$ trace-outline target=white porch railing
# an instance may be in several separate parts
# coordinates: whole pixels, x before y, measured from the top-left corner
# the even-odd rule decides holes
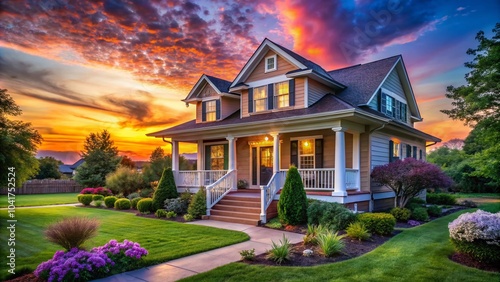
[[[210,215],[210,209],[228,193],[234,188],[236,187],[236,179],[237,175],[236,170],[231,170],[226,174],[212,184],[206,186],[206,195],[207,215]]]
[[[280,190],[284,183],[286,178],[286,171],[280,171],[280,172],[273,174],[268,184],[260,187],[261,189],[261,212],[260,216],[262,223],[266,223],[266,213],[267,209],[273,200],[274,197],[279,190]]]
[[[177,187],[188,188],[197,188],[209,185],[213,183],[219,179],[226,174],[227,174],[227,170],[196,170],[198,171],[192,170],[194,171],[178,171],[175,176],[175,179]]]
[[[298,169],[304,184],[304,189],[307,190],[334,191],[335,175],[335,168],[317,168],[315,169]],[[359,170],[347,168],[346,171],[346,190],[356,190],[360,188],[358,178]],[[287,170],[281,170],[281,172],[285,172],[285,178]]]

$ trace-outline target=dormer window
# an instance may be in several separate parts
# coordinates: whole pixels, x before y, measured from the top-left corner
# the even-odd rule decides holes
[[[273,55],[265,58],[265,73],[277,70],[277,55]]]
[[[382,113],[383,113],[387,116],[395,119],[396,120],[406,123],[407,121],[407,104],[383,92],[381,94],[381,106],[380,108]]]
[[[202,121],[206,122],[215,121],[219,119],[220,119],[220,100],[209,100],[211,101],[206,101],[202,102]]]

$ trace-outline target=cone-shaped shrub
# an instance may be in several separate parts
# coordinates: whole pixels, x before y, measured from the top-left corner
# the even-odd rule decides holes
[[[198,190],[198,191],[193,197],[191,202],[189,205],[188,210],[188,214],[189,214],[194,218],[200,218],[204,215],[206,215],[207,206],[206,203],[206,191],[204,187],[203,187]]]
[[[302,180],[300,174],[295,166],[291,166],[288,171],[284,186],[281,192],[278,204],[278,214],[281,221],[285,224],[296,225],[306,222],[307,218],[307,199]]]
[[[163,208],[166,199],[177,198],[178,196],[177,188],[175,182],[173,173],[171,168],[166,168],[163,172],[161,179],[159,181],[158,186],[153,196],[153,211],[156,211],[158,209]]]

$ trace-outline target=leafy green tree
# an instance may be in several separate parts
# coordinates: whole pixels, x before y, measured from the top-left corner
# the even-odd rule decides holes
[[[37,179],[59,179],[63,176],[62,175],[59,170],[59,165],[60,165],[64,164],[59,160],[54,159],[56,158],[50,157],[43,157],[39,159],[39,171],[37,175],[34,177]]]
[[[280,198],[278,202],[278,213],[280,221],[285,224],[296,225],[306,222],[307,218],[307,198],[302,179],[296,167],[292,165],[288,171],[284,185],[280,195]]]
[[[124,197],[144,187],[144,183],[143,178],[140,173],[135,170],[125,166],[121,166],[115,171],[111,173],[106,176],[106,187],[112,191],[115,194],[123,193]]]
[[[152,153],[150,157],[150,163],[145,165],[143,169],[143,174],[145,182],[150,183],[157,181],[160,179],[165,168],[172,166],[172,160],[171,155],[165,155],[164,151],[161,147],[157,147]],[[195,169],[192,164],[189,163],[183,156],[179,156],[179,170],[191,170]]]
[[[113,141],[108,131],[104,129],[102,132],[96,133],[90,133],[86,138],[84,145],[84,149],[81,153],[82,158],[86,161],[82,165],[77,168],[75,178],[76,181],[83,186],[90,187],[97,187],[105,185],[105,179],[108,174],[115,171],[121,159],[118,155],[118,150]]]
[[[177,198],[178,196],[177,188],[175,182],[173,173],[171,168],[166,168],[163,172],[162,176],[158,184],[158,186],[154,193],[153,198],[153,208],[155,212],[158,209],[163,208],[165,200],[168,199]]]
[[[39,163],[35,156],[38,146],[42,143],[42,138],[38,131],[33,128],[31,124],[18,120],[11,120],[7,116],[20,116],[22,112],[20,108],[15,102],[12,97],[8,94],[6,89],[0,89],[0,172],[0,187],[6,187],[11,183],[10,179],[14,178],[7,172],[15,173],[15,182],[16,187],[20,187],[23,182],[36,175],[39,167]]]
[[[121,157],[120,164],[122,166],[128,167],[132,169],[135,169],[135,162],[129,157],[125,155]]]

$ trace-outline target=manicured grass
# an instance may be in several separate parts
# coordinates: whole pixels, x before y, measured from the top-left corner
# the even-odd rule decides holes
[[[40,194],[20,195],[16,195],[14,199],[15,199],[15,207],[32,206],[41,206],[48,205],[63,204],[78,203],[77,197],[78,193],[59,193],[57,194]],[[0,195],[0,208],[5,208],[9,205],[7,201],[9,197],[6,195]]]
[[[16,267],[19,271],[24,266],[34,271],[38,264],[51,258],[56,251],[62,248],[44,239],[43,232],[48,225],[64,217],[71,216],[85,216],[98,218],[101,223],[98,236],[86,243],[87,248],[103,245],[113,238],[121,242],[125,239],[131,240],[139,243],[150,252],[145,258],[144,265],[151,265],[244,241],[249,239],[248,235],[244,233],[202,226],[186,224],[136,216],[131,213],[102,209],[74,207],[51,207],[49,208],[17,209],[15,215],[17,220],[15,233]],[[4,280],[7,274],[6,253],[2,251],[0,259],[0,281]],[[3,250],[8,250],[7,239],[9,235],[7,230],[4,226],[0,231],[0,245]],[[3,210],[0,214],[0,220],[3,226],[7,219],[7,211]]]
[[[487,198],[500,199],[500,193],[458,193],[454,194],[457,198]]]
[[[373,251],[358,258],[337,263],[313,267],[286,267],[251,265],[240,263],[234,263],[220,267],[211,271],[187,278],[181,281],[331,281],[445,281],[498,281],[498,273],[488,272],[466,267],[455,263],[449,260],[448,256],[454,252],[449,240],[448,223],[455,219],[459,214],[473,210],[468,210],[446,216],[421,226],[404,231]],[[499,211],[500,207],[488,204],[485,208],[491,211]]]

